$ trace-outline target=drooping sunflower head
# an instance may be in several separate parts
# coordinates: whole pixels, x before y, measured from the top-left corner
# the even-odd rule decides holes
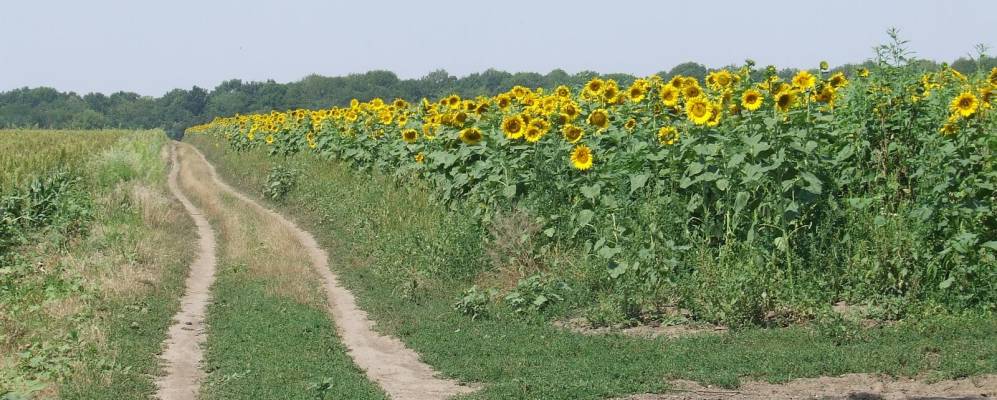
[[[591,150],[587,145],[582,144],[574,147],[571,153],[570,158],[571,165],[576,169],[584,171],[590,169],[593,164],[593,155]]]
[[[575,143],[579,141],[583,137],[584,133],[583,129],[574,125],[569,123],[565,125],[562,129],[562,133],[565,140],[570,143]]]
[[[957,114],[964,118],[972,116],[977,110],[979,106],[979,102],[976,96],[970,92],[963,92],[952,101],[950,105],[950,110],[955,114]]]
[[[797,73],[792,79],[792,83],[794,87],[802,91],[811,90],[815,85],[816,81],[816,77],[808,71],[802,70]]]
[[[673,107],[677,105],[679,100],[679,94],[681,90],[670,84],[668,85],[663,85],[659,93],[659,96],[662,103],[663,104],[668,107]]]
[[[703,125],[707,123],[712,116],[712,108],[709,102],[705,99],[701,97],[697,97],[690,100],[686,103],[686,113],[688,118],[696,125]]]
[[[786,90],[776,95],[775,100],[776,109],[781,112],[787,112],[795,105],[796,101],[796,92],[792,90]]]
[[[423,123],[422,128],[423,136],[428,140],[432,140],[436,138],[439,125],[432,123]]]
[[[847,85],[848,81],[843,72],[837,72],[829,78],[828,82],[834,89],[838,89],[843,87]]]
[[[525,124],[523,121],[522,117],[517,115],[518,116],[509,116],[503,119],[501,127],[507,139],[518,139],[523,136]]]
[[[750,111],[754,111],[761,107],[763,100],[763,95],[759,90],[755,89],[747,89],[742,95],[741,100],[741,104],[743,108]]]
[[[401,135],[403,140],[407,143],[414,143],[418,140],[419,136],[419,132],[415,129],[408,128],[402,131]]]
[[[678,142],[679,136],[678,130],[673,126],[664,126],[659,129],[657,133],[657,137],[660,144],[665,145],[672,145]]]
[[[478,128],[474,127],[469,127],[471,128],[466,128],[460,131],[459,136],[460,140],[464,143],[469,145],[473,145],[478,143],[482,140],[483,136],[481,132]]]
[[[592,111],[588,117],[587,122],[591,125],[596,127],[600,130],[606,129],[609,124],[609,115],[606,109],[599,109]]]

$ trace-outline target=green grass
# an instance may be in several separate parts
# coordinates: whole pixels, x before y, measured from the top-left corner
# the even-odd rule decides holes
[[[82,205],[88,212],[73,214],[80,229],[66,230],[48,226],[27,234],[24,241],[7,257],[0,257],[0,307],[3,311],[0,364],[0,395],[26,395],[40,398],[91,399],[147,399],[155,389],[151,378],[159,373],[158,352],[177,307],[191,253],[187,239],[192,230],[191,220],[169,218],[168,209],[179,213],[179,204],[170,204],[165,186],[166,166],[159,153],[168,138],[161,132],[4,131],[0,136],[18,136],[39,147],[37,154],[10,154],[16,149],[4,148],[5,159],[18,163],[21,177],[44,175],[62,161],[77,180],[66,204]],[[116,290],[104,286],[109,283],[119,286]],[[68,311],[54,312],[64,306]]]
[[[203,388],[204,399],[386,399],[380,390],[366,379],[363,372],[355,367],[336,336],[334,327],[325,311],[301,304],[286,298],[268,294],[262,282],[249,276],[237,265],[222,265],[214,289],[214,300],[209,309],[206,366],[210,376]]]
[[[427,200],[428,194],[414,185],[397,186],[387,179],[302,155],[280,162],[304,172],[280,209],[308,228],[329,251],[332,265],[384,333],[397,335],[444,375],[484,384],[484,389],[470,398],[515,398],[582,399],[664,390],[668,378],[683,378],[728,387],[737,386],[743,377],[777,382],[802,377],[862,372],[909,376],[925,374],[938,379],[997,372],[997,321],[989,314],[946,315],[929,313],[881,328],[867,329],[832,319],[828,324],[774,329],[749,328],[725,335],[651,340],[619,336],[584,336],[552,328],[545,316],[521,317],[501,311],[488,318],[472,320],[451,310],[461,291],[471,285],[474,274],[487,269],[481,253],[481,234],[460,210],[450,212]],[[278,162],[259,151],[236,153],[205,138],[193,139],[229,182],[259,197],[267,169]],[[406,291],[408,281],[418,282],[417,289]]]

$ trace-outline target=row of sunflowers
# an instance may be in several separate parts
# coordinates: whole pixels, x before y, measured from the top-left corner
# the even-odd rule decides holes
[[[882,276],[880,290],[908,291],[914,278],[933,283],[956,280],[970,286],[976,277],[955,271],[994,260],[995,235],[993,151],[996,147],[993,91],[997,90],[997,68],[967,77],[952,68],[921,72],[916,66],[886,64],[849,73],[829,71],[827,64],[782,80],[774,67],[758,70],[750,62],[739,69],[717,69],[703,78],[649,76],[625,84],[595,77],[581,87],[531,88],[517,86],[491,97],[463,98],[455,94],[438,99],[352,101],[349,106],[232,116],[189,128],[188,133],[222,137],[236,149],[265,148],[277,156],[307,151],[363,169],[426,181],[444,204],[471,209],[485,220],[512,208],[526,209],[550,241],[569,241],[609,262],[613,278],[629,271],[647,281],[682,269],[689,247],[705,243],[714,248],[744,243],[764,254],[765,263],[777,266],[823,265],[814,246],[838,246],[850,219],[900,218],[924,225],[921,250],[930,261],[918,277],[902,276],[875,260],[857,268],[879,269],[864,276]],[[862,259],[846,252],[839,252],[843,265]]]

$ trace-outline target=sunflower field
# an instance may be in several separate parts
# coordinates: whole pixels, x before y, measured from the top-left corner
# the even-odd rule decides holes
[[[967,77],[948,67],[927,72],[897,53],[881,56],[876,67],[848,73],[830,71],[827,65],[780,80],[774,67],[758,68],[750,61],[741,67],[715,70],[704,78],[651,76],[625,84],[595,77],[582,87],[530,88],[518,86],[492,97],[462,98],[454,94],[440,99],[352,101],[349,106],[234,116],[189,128],[188,134],[221,137],[237,150],[264,148],[277,157],[305,151],[364,170],[395,175],[402,186],[417,178],[434,190],[441,206],[473,213],[486,225],[514,210],[528,215],[537,227],[536,253],[567,247],[587,256],[601,286],[626,310],[646,310],[660,304],[682,304],[704,319],[734,324],[756,322],[772,312],[825,301],[867,302],[890,298],[953,308],[980,307],[993,310],[997,302],[997,172],[993,161],[997,143],[997,113],[994,109],[997,69]]]

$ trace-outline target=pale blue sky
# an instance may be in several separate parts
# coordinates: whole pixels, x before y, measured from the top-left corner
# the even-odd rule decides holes
[[[338,75],[387,68],[403,78],[419,77],[439,67],[459,76],[493,67],[504,70],[545,72],[558,67],[572,73],[582,70],[648,75],[691,59],[713,67],[749,59],[782,67],[812,67],[824,58],[833,64],[861,61],[872,56],[871,47],[886,40],[885,29],[896,25],[921,57],[949,61],[970,53],[978,42],[997,47],[997,0],[928,1],[924,0],[746,1],[592,1],[494,0],[433,1],[203,0],[141,1],[137,0],[10,0],[0,5],[0,92],[24,86],[48,86],[80,92],[125,90],[157,96],[172,88],[197,86],[212,88],[225,79],[295,81],[309,74]]]

